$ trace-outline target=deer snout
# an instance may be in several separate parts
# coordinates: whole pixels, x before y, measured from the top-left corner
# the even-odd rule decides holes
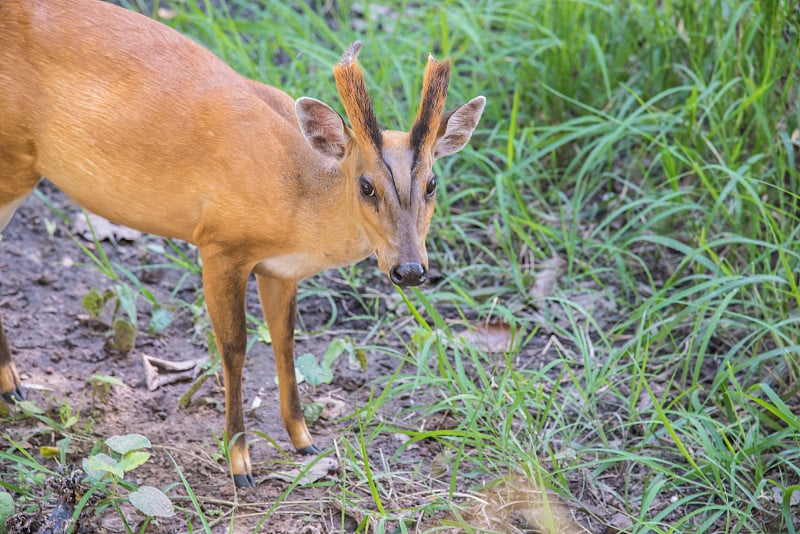
[[[390,271],[390,277],[393,282],[400,286],[417,286],[423,283],[427,278],[427,269],[419,263],[413,262],[406,262],[395,266]]]

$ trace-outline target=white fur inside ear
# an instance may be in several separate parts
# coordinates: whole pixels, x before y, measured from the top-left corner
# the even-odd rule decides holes
[[[350,137],[342,118],[337,112],[321,101],[308,97],[300,97],[295,104],[295,111],[301,131],[311,147],[324,155],[340,159],[344,156],[345,150]]]
[[[434,159],[454,154],[463,149],[469,141],[476,127],[485,108],[486,100],[484,96],[478,96],[455,109],[447,115],[447,121],[443,131],[434,144]]]

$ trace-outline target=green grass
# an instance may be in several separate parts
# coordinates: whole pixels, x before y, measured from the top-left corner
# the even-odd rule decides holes
[[[365,5],[369,13],[388,5],[392,12],[353,30],[350,2],[285,5],[230,0],[219,8],[189,0],[176,4],[169,23],[210,48],[243,74],[280,87],[295,97],[310,95],[340,108],[330,68],[352,40],[365,42],[360,57],[381,123],[390,128],[406,128],[416,110],[426,53],[454,59],[449,102],[454,105],[482,93],[489,102],[470,148],[437,166],[443,186],[429,240],[431,262],[444,276],[435,287],[407,295],[417,321],[402,307],[356,341],[386,352],[398,362],[397,372],[372,384],[369,403],[359,406],[337,448],[346,473],[336,482],[340,527],[346,514],[361,517],[360,530],[413,532],[420,517],[443,517],[468,532],[470,498],[464,492],[510,476],[522,477],[562,497],[592,532],[613,524],[631,533],[716,532],[797,532],[800,524],[794,493],[800,486],[800,361],[800,202],[798,81],[800,70],[800,11],[792,1],[591,1],[469,0],[417,4],[395,0]],[[500,319],[514,331],[512,350],[497,354],[459,343],[455,333],[467,326]],[[544,299],[530,294],[544,264],[555,255],[565,260],[565,269]],[[441,477],[409,459],[419,443],[435,443],[442,451]],[[400,414],[381,411],[387,401],[417,394],[424,402]],[[396,450],[377,452],[378,439],[400,432],[409,439]],[[358,290],[364,270],[350,269],[339,273]],[[374,321],[379,316],[375,293],[361,293]],[[301,291],[326,293],[312,280]]]

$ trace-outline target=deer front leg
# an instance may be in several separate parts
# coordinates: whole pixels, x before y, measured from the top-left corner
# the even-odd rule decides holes
[[[224,252],[201,250],[203,261],[203,281],[206,303],[223,363],[225,389],[226,429],[232,473],[236,487],[255,486],[246,439],[244,434],[242,380],[247,346],[246,333],[245,302],[246,283],[250,271],[240,265],[231,265]]]
[[[21,387],[21,382],[14,363],[12,359],[2,321],[2,317],[0,317],[0,394],[4,400],[10,403],[24,400],[24,393]]]
[[[257,275],[258,291],[263,312],[270,332],[278,377],[281,415],[293,445],[301,454],[316,454],[321,451],[314,444],[306,425],[300,401],[298,387],[295,374],[294,355],[294,333],[296,317],[296,282],[277,279],[262,275]]]

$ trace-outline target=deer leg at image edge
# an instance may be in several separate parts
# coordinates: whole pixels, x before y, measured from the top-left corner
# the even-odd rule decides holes
[[[301,454],[316,454],[321,451],[314,444],[306,425],[300,401],[294,362],[294,333],[296,318],[296,282],[282,280],[257,274],[258,291],[264,316],[267,322],[271,338],[279,384],[280,406],[282,418],[293,445]]]
[[[216,253],[212,250],[200,249],[203,262],[203,281],[206,303],[223,363],[225,390],[226,428],[231,468],[236,487],[255,486],[245,434],[242,406],[242,382],[247,343],[246,334],[245,303],[246,282],[249,275],[249,269],[230,261],[229,251],[223,249]]]

